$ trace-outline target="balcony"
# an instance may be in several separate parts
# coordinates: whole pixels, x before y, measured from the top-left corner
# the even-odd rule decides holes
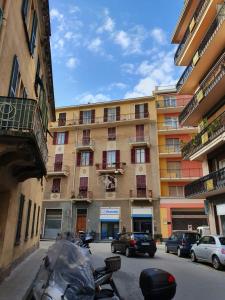
[[[225,95],[225,51],[215,63],[200,84],[197,92],[192,99],[184,109],[179,116],[179,120],[182,125],[189,125],[187,124],[197,125],[203,115],[204,115],[213,108],[218,101]]]
[[[50,129],[53,128],[63,128],[65,129],[73,127],[78,128],[100,127],[101,127],[105,124],[108,126],[114,126],[124,124],[141,124],[148,123],[153,120],[150,119],[150,116],[148,112],[143,113],[145,112],[137,114],[133,113],[129,114],[120,114],[119,116],[115,117],[112,116],[108,118],[104,118],[104,116],[87,119],[86,120],[80,119],[63,120],[63,124],[61,121],[60,123],[60,127],[58,122],[52,123],[50,125]]]
[[[124,163],[119,162],[121,163],[109,163],[111,164],[106,163],[100,164],[96,164],[96,171],[101,174],[108,174],[123,175],[125,171],[126,163],[122,162]]]
[[[167,182],[168,181],[177,182],[177,181],[181,182],[192,181],[202,176],[202,169],[200,168],[185,168],[183,169],[160,169],[160,175],[161,181]]]
[[[188,56],[189,58],[192,52],[192,57],[193,55],[193,51],[196,51],[198,46],[199,40],[201,40],[203,36],[204,32],[204,28],[214,20],[212,20],[214,13],[215,15],[214,9],[215,11],[215,3],[211,3],[213,2],[209,0],[201,0],[198,5],[196,9],[194,14],[191,19],[184,35],[177,49],[175,54],[174,61],[176,65],[188,65],[187,58],[185,60],[184,56],[184,52],[188,52]],[[206,16],[203,20],[203,15],[207,15]],[[190,42],[191,43],[191,47],[189,47]],[[206,10],[208,10],[207,14]]]
[[[175,99],[170,99],[158,100],[156,104],[156,107],[159,113],[180,112],[181,112],[183,108],[187,105],[190,100],[190,98],[176,98],[178,99],[173,98]]]
[[[94,151],[94,149],[95,143],[93,139],[88,138],[84,138],[79,140],[78,141],[76,144],[76,148],[78,151],[89,150]]]
[[[225,168],[223,168],[219,170],[211,173],[185,186],[185,197],[190,198],[194,198],[200,199],[220,194],[225,193]]]
[[[149,147],[150,143],[150,137],[148,136],[138,136],[134,137],[130,137],[129,140],[129,144],[132,146],[145,146]]]
[[[181,134],[188,133],[195,133],[197,132],[197,128],[190,126],[181,126],[178,121],[173,121],[169,122],[158,122],[158,133],[164,135],[176,134],[181,133]]]
[[[63,163],[56,163],[54,164],[49,166],[47,171],[47,175],[48,177],[57,176],[69,176],[69,173],[70,169],[68,165],[64,165]]]
[[[80,190],[78,195],[76,197],[73,193],[71,198],[71,200],[72,198],[75,203],[80,202],[84,202],[91,203],[93,199],[93,193],[92,191],[84,190]]]
[[[202,159],[205,155],[213,150],[225,142],[225,113],[223,113],[211,123],[207,126],[188,143],[182,148],[182,155],[184,159],[198,160]]]
[[[178,145],[159,145],[158,147],[159,149],[159,153],[160,157],[177,157],[181,156],[181,147],[178,143]]]
[[[210,27],[198,48],[193,58],[191,63],[189,65],[184,71],[176,86],[179,93],[182,94],[193,94],[202,78],[207,72],[210,68],[214,61],[215,57],[218,57],[223,50],[224,46],[225,17],[225,4],[223,4],[218,13],[218,14],[213,22]]]
[[[129,192],[129,197],[131,201],[131,202],[144,200],[144,201],[148,200],[150,203],[152,200],[152,190],[148,190],[145,188],[141,189],[131,190]]]
[[[3,169],[7,169],[10,173],[18,182],[22,182],[30,178],[40,178],[46,174],[46,165],[48,157],[48,151],[46,143],[46,134],[43,128],[40,111],[37,101],[32,99],[14,98],[0,96],[0,141],[1,145],[0,158],[0,165]]]

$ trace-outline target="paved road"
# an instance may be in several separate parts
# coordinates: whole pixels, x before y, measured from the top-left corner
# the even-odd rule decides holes
[[[154,267],[161,268],[172,273],[176,278],[178,286],[176,295],[174,299],[179,300],[221,300],[225,299],[225,271],[216,271],[209,265],[197,263],[192,263],[188,258],[178,258],[176,255],[164,253],[163,249],[159,249],[156,254],[155,258],[143,257],[136,257],[128,258],[121,254],[122,262],[121,270],[116,273],[114,277],[117,285],[121,293],[125,300],[143,300],[139,286],[139,277],[141,270],[150,267]],[[96,243],[91,245],[95,266],[104,266],[104,258],[112,255],[110,251],[110,243]]]

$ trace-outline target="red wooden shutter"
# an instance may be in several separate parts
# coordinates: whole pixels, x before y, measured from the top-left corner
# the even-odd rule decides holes
[[[83,124],[83,111],[80,111],[79,124]]]
[[[116,140],[116,127],[110,127],[112,128],[108,128],[108,140]]]
[[[65,144],[69,144],[68,143],[69,132],[67,132],[69,131],[65,132]]]
[[[139,119],[140,117],[140,109],[139,105],[135,105],[135,119]]]
[[[107,164],[107,151],[103,151],[102,161],[102,165],[103,169],[105,169]]]
[[[120,150],[116,150],[116,167],[119,168],[120,166]]]
[[[91,110],[91,123],[95,123],[95,110]]]
[[[57,132],[54,132],[53,135],[53,145],[56,145],[57,143]]]
[[[88,188],[88,177],[80,177],[80,190],[87,190]]]
[[[53,181],[52,188],[52,192],[55,193],[59,193],[60,191],[60,187],[61,179],[59,178],[54,178]]]
[[[116,107],[116,121],[119,121],[120,119],[120,107]]]
[[[148,117],[148,103],[145,103],[144,106],[144,117]]]
[[[83,145],[89,145],[90,141],[90,129],[87,129],[83,130]]]
[[[104,122],[107,122],[108,116],[108,109],[106,108],[104,108]]]
[[[144,175],[136,175],[136,178],[137,188],[146,188],[146,176]]]
[[[89,165],[92,166],[93,166],[93,164],[94,152],[92,151],[90,152],[90,156]]]
[[[141,125],[136,125],[136,141],[143,141],[144,139],[144,126],[143,124]]]
[[[78,152],[77,155],[77,166],[80,166],[81,164],[81,152]]]
[[[135,162],[135,148],[132,148],[131,151],[131,163],[134,164]]]
[[[61,171],[62,169],[63,155],[64,154],[56,154],[55,157],[54,171]]]
[[[150,163],[150,149],[151,148],[147,147],[145,149],[145,161],[146,163]]]

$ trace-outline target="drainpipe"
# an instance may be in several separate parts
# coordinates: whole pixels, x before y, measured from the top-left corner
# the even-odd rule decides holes
[[[3,3],[3,8],[2,6],[3,12],[3,19],[2,28],[0,30],[0,55],[2,50],[3,44],[3,43],[5,36],[6,32],[7,20],[9,13],[10,6],[11,2],[11,0],[5,0]]]

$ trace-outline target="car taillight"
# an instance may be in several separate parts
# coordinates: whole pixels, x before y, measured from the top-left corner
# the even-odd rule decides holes
[[[169,284],[173,284],[175,281],[175,277],[173,275],[169,274],[167,278]]]
[[[136,244],[136,240],[130,240],[130,246],[135,246]]]
[[[221,250],[221,254],[225,254],[225,249],[223,247]]]

